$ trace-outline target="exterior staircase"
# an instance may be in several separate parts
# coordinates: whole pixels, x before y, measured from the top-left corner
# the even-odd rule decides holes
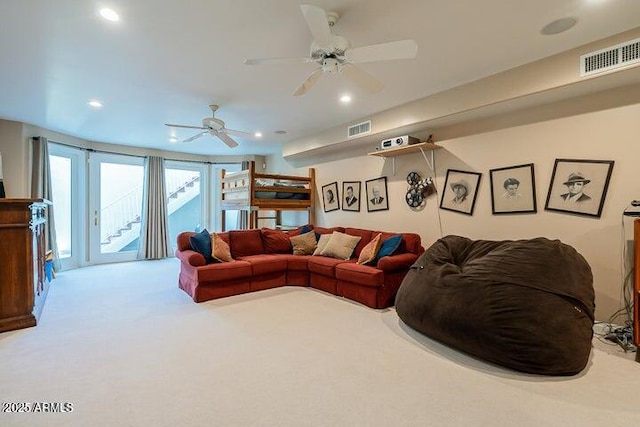
[[[101,253],[110,253],[122,251],[135,240],[139,238],[141,228],[142,186],[137,186],[109,204],[102,208],[100,217],[102,222],[101,231]],[[167,182],[168,194],[168,215],[174,213],[191,200],[200,194],[200,175],[186,170],[184,174],[178,174]]]

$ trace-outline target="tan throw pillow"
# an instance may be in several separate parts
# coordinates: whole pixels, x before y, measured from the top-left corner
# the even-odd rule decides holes
[[[357,262],[359,264],[367,264],[375,260],[378,252],[382,243],[381,238],[381,232],[376,237],[369,242],[362,250],[360,254],[359,258]]]
[[[332,234],[321,234],[319,239],[317,243],[317,247],[313,253],[313,255],[320,255],[328,243],[332,236]]]
[[[212,253],[212,257],[216,260],[221,262],[225,262],[234,261],[230,253],[230,248],[228,244],[219,236],[215,233],[212,233],[211,237]]]
[[[349,260],[356,246],[361,239],[361,236],[353,236],[339,232],[333,232],[329,241],[322,251],[321,250],[320,255],[340,259]]]
[[[313,230],[306,233],[295,236],[291,236],[290,240],[293,250],[293,255],[308,255],[312,254],[316,248],[316,240],[315,233]]]

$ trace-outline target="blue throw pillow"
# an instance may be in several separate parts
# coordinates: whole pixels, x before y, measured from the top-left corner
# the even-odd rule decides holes
[[[300,232],[300,234],[305,234],[310,231],[312,230],[312,226],[309,224],[303,226]]]
[[[399,247],[402,241],[402,235],[395,235],[383,241],[383,242],[376,256],[376,263],[381,257],[392,255]]]
[[[203,229],[201,232],[194,235],[189,238],[192,249],[197,252],[203,255],[207,264],[212,263],[213,261],[212,253],[211,236],[207,229]]]

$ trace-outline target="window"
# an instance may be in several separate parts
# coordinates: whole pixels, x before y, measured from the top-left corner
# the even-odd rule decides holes
[[[204,164],[196,164],[189,162],[167,161],[165,165],[165,181],[170,242],[175,251],[177,236],[181,231],[200,231],[206,227],[205,210],[206,178],[206,168]]]

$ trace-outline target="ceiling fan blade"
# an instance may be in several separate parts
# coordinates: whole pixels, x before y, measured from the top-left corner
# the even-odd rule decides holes
[[[330,28],[325,10],[315,5],[301,4],[300,6],[306,22],[315,41],[319,48],[326,51],[331,50],[330,47],[332,43],[331,31]]]
[[[201,137],[203,135],[207,133],[209,131],[202,131],[204,132],[199,132],[199,133],[191,137],[184,139],[183,142],[190,142]]]
[[[227,128],[225,128],[225,132],[229,134],[231,134],[244,138],[255,140],[257,138],[253,133],[241,131]]]
[[[323,74],[323,70],[321,66],[311,73],[306,79],[296,90],[293,94],[293,96],[299,96],[304,94],[313,87]]]
[[[314,59],[307,57],[300,58],[264,58],[246,59],[242,62],[246,65],[268,65],[275,64],[298,63],[305,63],[314,62]]]
[[[342,74],[356,84],[367,91],[371,93],[378,93],[383,89],[384,85],[377,79],[370,74],[366,72],[352,64],[348,64],[341,69],[341,74]]]
[[[216,136],[220,139],[231,148],[237,147],[238,143],[225,133],[221,131],[218,131],[212,130],[211,133]]]
[[[358,63],[389,60],[404,59],[411,59],[416,57],[417,53],[417,44],[415,40],[404,40],[391,42],[348,49],[345,52],[345,56],[348,62]]]
[[[175,124],[165,124],[166,126],[173,127],[181,128],[198,129],[207,129],[207,128],[200,126],[181,125]]]

